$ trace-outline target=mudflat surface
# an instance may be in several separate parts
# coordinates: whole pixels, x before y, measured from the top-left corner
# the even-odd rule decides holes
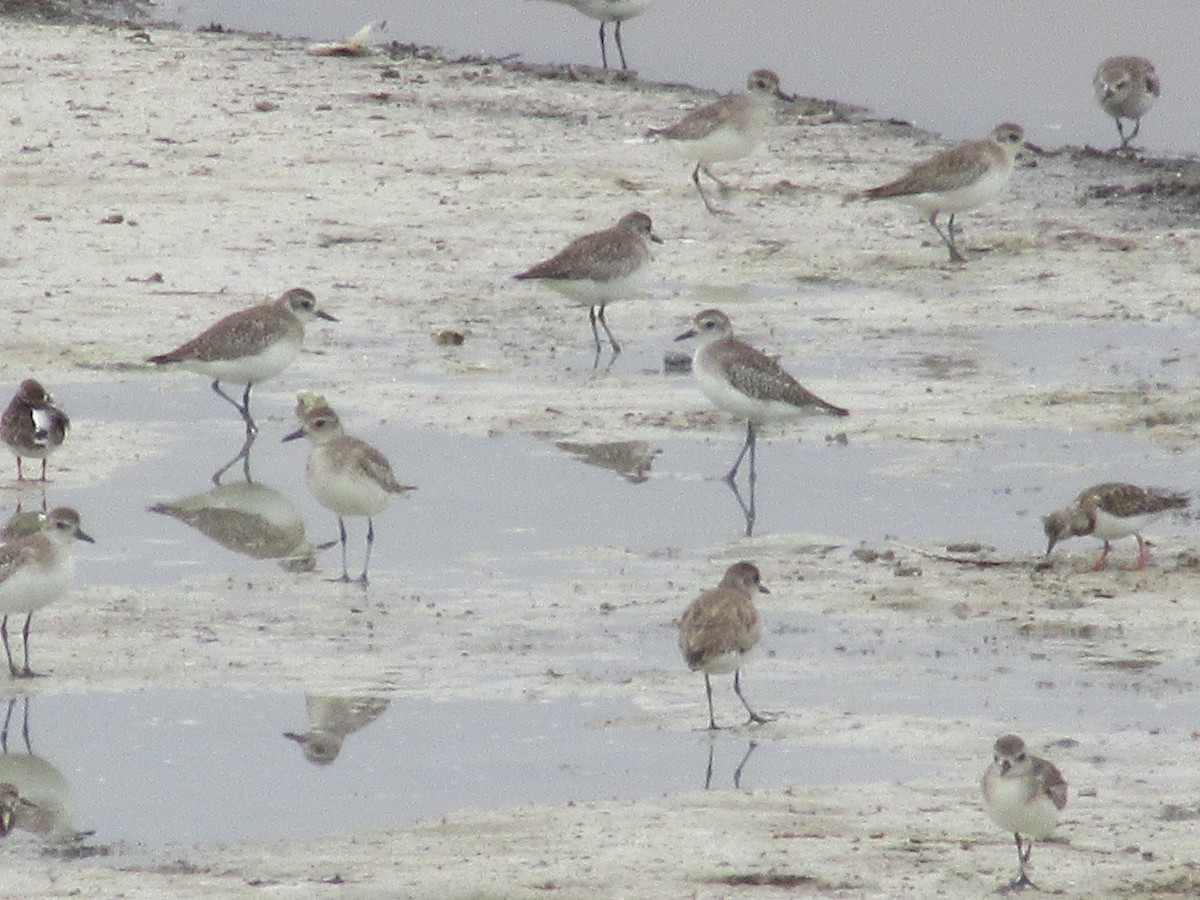
[[[844,446],[894,454],[884,475],[936,481],[980,446],[1011,443],[1016,518],[1007,548],[969,547],[975,533],[871,543],[849,529],[761,530],[749,539],[731,497],[727,538],[707,545],[615,545],[604,535],[545,554],[547,576],[525,583],[490,577],[487,559],[466,567],[467,588],[437,592],[437,556],[403,566],[377,548],[370,591],[329,584],[337,551],[318,558],[318,573],[288,572],[266,563],[248,576],[207,569],[164,584],[89,582],[90,547],[81,552],[75,590],[35,620],[34,654],[48,677],[12,686],[19,696],[172,688],[452,699],[615,701],[629,711],[596,722],[597,734],[651,726],[704,746],[702,684],[674,657],[672,620],[734,560],[752,558],[764,573],[768,652],[747,674],[756,702],[781,714],[768,726],[729,729],[713,738],[723,759],[748,743],[856,748],[926,763],[935,774],[895,782],[876,779],[752,786],[753,756],[738,790],[724,771],[714,789],[633,799],[457,809],[411,826],[269,842],[123,847],[96,835],[63,845],[14,832],[0,854],[0,892],[13,896],[281,895],[711,897],[756,895],[771,883],[813,896],[990,896],[1013,871],[1013,843],[982,815],[976,786],[996,735],[1014,730],[1063,769],[1072,793],[1055,841],[1035,847],[1032,874],[1054,896],[1188,896],[1200,889],[1195,824],[1200,752],[1195,715],[1197,564],[1186,519],[1154,525],[1155,565],[1137,572],[1126,540],[1105,572],[1090,572],[1095,547],[1068,542],[1045,567],[1038,518],[1096,480],[1148,481],[1141,468],[1193,456],[1198,266],[1194,164],[1078,152],[1026,153],[1004,199],[959,219],[970,264],[950,265],[930,229],[906,208],[846,200],[944,146],[936,137],[823,101],[780,104],[764,148],[719,170],[737,187],[722,203],[732,215],[709,217],[692,190],[687,160],[643,136],[708,97],[686,89],[430,57],[314,58],[297,42],[236,35],[3,24],[7,138],[0,160],[7,239],[0,253],[8,327],[0,369],[9,387],[34,372],[47,383],[165,392],[236,434],[198,375],[150,373],[143,362],[232,311],[302,284],[341,321],[310,328],[302,358],[255,394],[265,441],[292,430],[295,391],[316,389],[390,454],[402,480],[419,480],[422,463],[385,439],[390,428],[420,428],[465,438],[516,435],[564,443],[716,444],[735,454],[742,426],[708,406],[689,379],[663,376],[660,359],[696,310],[721,305],[745,339],[779,356],[803,382],[853,415],[769,430],[760,445],[759,507],[800,505]],[[662,238],[645,294],[608,310],[626,352],[594,369],[586,312],[510,275],[634,208],[650,213]],[[52,464],[49,504],[68,503],[173,447],[171,422],[131,423],[100,404],[72,411],[76,430]],[[827,676],[832,665],[846,684],[937,684],[908,702],[807,696],[797,687]],[[1119,706],[1134,696],[1160,714],[1079,716],[1061,690],[1068,680]],[[827,445],[804,478],[781,485],[769,471],[802,446]],[[137,552],[102,543],[120,524],[78,503],[101,554]],[[786,651],[813,619],[838,636],[811,654]],[[399,505],[379,520],[392,533],[423,526]],[[740,715],[725,679],[717,679],[718,716],[730,723]],[[721,466],[694,473],[695,490],[708,491]],[[10,484],[5,496],[36,504],[38,491]],[[907,499],[928,522],[939,514],[918,495]],[[870,490],[849,498],[871,522]],[[972,496],[986,525],[995,507]],[[1025,666],[1061,674],[1033,681]],[[434,339],[458,331],[461,347]]]

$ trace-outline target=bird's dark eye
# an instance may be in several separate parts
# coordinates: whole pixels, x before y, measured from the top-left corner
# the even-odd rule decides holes
[[[1020,763],[1021,762],[1025,761],[1027,757],[1026,753],[1023,752],[1018,755],[1017,759]]]

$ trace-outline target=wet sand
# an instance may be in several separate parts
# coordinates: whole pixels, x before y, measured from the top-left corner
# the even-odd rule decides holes
[[[521,433],[580,443],[675,438],[727,441],[732,458],[741,429],[682,378],[665,383],[656,360],[699,307],[721,304],[748,341],[778,353],[813,391],[853,410],[836,428],[850,443],[948,448],[946,456],[1006,428],[1137,434],[1186,453],[1194,433],[1195,345],[1147,348],[1128,371],[1077,360],[1063,379],[1032,378],[972,340],[982,330],[1062,325],[1190,325],[1198,301],[1194,163],[1116,158],[1081,151],[1025,154],[1004,200],[959,218],[969,265],[950,265],[930,228],[908,209],[845,199],[943,146],[936,137],[828,102],[780,104],[765,148],[718,170],[738,187],[723,203],[733,216],[709,217],[689,182],[690,163],[643,135],[706,98],[688,89],[431,58],[314,59],[299,42],[235,35],[4,24],[9,129],[1,167],[9,235],[1,254],[10,324],[1,366],[8,385],[36,371],[47,384],[131,379],[146,358],[224,314],[301,284],[341,321],[310,329],[305,355],[280,379],[255,391],[264,408],[288,410],[297,388],[317,389],[359,421],[399,421],[465,435]],[[877,644],[866,665],[876,677],[903,677],[915,663],[888,648],[916,642],[936,656],[946,636],[972,626],[1026,654],[1123,690],[1174,700],[1196,691],[1195,555],[1179,521],[1154,526],[1156,565],[1137,573],[1123,541],[1108,572],[1088,572],[1095,547],[1072,541],[1047,568],[1035,514],[1065,503],[1098,463],[1080,458],[1078,471],[1052,471],[1030,502],[1028,553],[1011,558],[897,541],[857,555],[855,534],[769,533],[672,555],[607,544],[563,550],[576,575],[534,588],[483,581],[465,596],[380,612],[394,621],[366,642],[348,590],[268,565],[236,594],[220,572],[194,575],[174,590],[88,585],[86,553],[72,595],[37,618],[34,650],[50,677],[14,686],[21,692],[131,690],[149,686],[342,692],[377,684],[394,696],[623,699],[637,706],[626,722],[691,733],[703,717],[701,682],[682,669],[628,659],[628,646],[674,641],[671,620],[734,559],[754,558],[770,587],[768,631],[808,613],[836,617],[850,638]],[[1055,896],[1187,896],[1200,890],[1195,824],[1200,748],[1194,720],[1055,732],[989,713],[863,714],[798,698],[775,723],[718,738],[866,748],[932,761],[940,775],[897,783],[782,787],[455,813],[407,829],[240,846],[191,845],[94,856],[11,841],[0,859],[2,894],[20,896],[340,894],[433,897],[725,897],[764,883],[834,897],[988,896],[1013,873],[1013,842],[983,817],[976,786],[996,735],[1014,729],[1064,770],[1072,792],[1056,841],[1034,848],[1033,877]],[[661,236],[648,297],[610,307],[609,324],[629,348],[607,371],[594,372],[586,312],[510,275],[634,208],[650,213]],[[88,409],[52,466],[52,503],[158,452],[169,436],[147,428],[137,444]],[[777,709],[811,661],[775,653],[752,669],[756,700]],[[770,432],[766,452],[834,435],[823,421]],[[405,572],[373,562],[372,602],[405,597]],[[595,677],[591,662],[617,658],[634,671],[627,679]],[[720,716],[736,715],[727,684],[719,685]],[[447,329],[465,336],[461,347],[433,339]],[[992,672],[998,695],[1015,681]]]

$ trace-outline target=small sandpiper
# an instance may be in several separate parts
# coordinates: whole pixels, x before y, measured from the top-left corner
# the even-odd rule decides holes
[[[662,243],[662,239],[654,234],[650,217],[644,213],[636,211],[624,215],[613,227],[579,237],[554,256],[515,276],[519,280],[535,279],[544,281],[577,304],[589,306],[589,314],[597,355],[601,348],[597,327],[597,320],[603,327],[615,356],[620,353],[620,346],[609,329],[605,317],[605,308],[608,303],[624,299],[636,293],[643,270],[652,257],[649,242]]]
[[[23,381],[0,418],[0,437],[16,456],[18,481],[23,480],[22,457],[42,459],[40,481],[46,482],[47,457],[63,444],[70,426],[69,416],[56,405],[53,396],[36,380],[31,378]]]
[[[818,413],[847,416],[848,410],[827,402],[804,387],[775,360],[735,337],[729,318],[719,309],[708,309],[696,314],[690,329],[676,337],[676,342],[696,337],[698,342],[693,358],[693,373],[703,392],[715,405],[747,420],[747,437],[725,480],[732,483],[747,451],[751,453],[751,470],[753,478],[756,437],[759,426],[767,422]]]
[[[752,562],[742,561],[730,566],[717,587],[704,592],[689,605],[680,620],[678,642],[685,661],[691,671],[703,672],[710,717],[709,730],[718,730],[714,715],[710,675],[734,673],[734,690],[749,714],[748,724],[770,722],[770,718],[754,711],[740,689],[740,670],[762,635],[762,624],[754,603],[754,593],[769,594],[769,590],[762,584],[759,570]]]
[[[47,513],[37,533],[18,538],[0,546],[0,628],[10,672],[13,677],[30,677],[34,675],[29,666],[29,631],[33,613],[61,597],[72,580],[75,567],[73,545],[75,540],[94,542],[80,527],[80,518],[76,510],[66,507],[58,507]],[[25,612],[26,618],[22,632],[24,647],[24,665],[19,670],[14,662],[7,630],[8,616]]]
[[[746,93],[730,94],[689,113],[677,123],[667,128],[649,130],[651,135],[678,142],[688,157],[698,161],[691,177],[708,213],[716,214],[722,211],[713,206],[703,189],[699,176],[702,172],[718,185],[723,194],[729,187],[714,175],[707,166],[713,162],[737,159],[747,155],[762,141],[770,116],[772,98],[793,99],[780,90],[780,81],[777,74],[767,69],[760,69],[749,74]]]
[[[297,411],[302,426],[282,439],[286,442],[306,436],[312,443],[306,470],[308,487],[319,503],[337,515],[342,553],[343,571],[341,581],[350,582],[347,564],[347,538],[344,516],[365,516],[369,521],[363,571],[358,581],[365,586],[368,582],[368,566],[374,538],[373,519],[389,505],[393,497],[416,489],[398,482],[386,457],[364,441],[346,434],[336,413],[323,398],[306,392],[300,395]]]
[[[947,248],[952,262],[966,262],[956,245],[954,225],[956,213],[974,209],[995,199],[1011,177],[1017,152],[1023,146],[1024,132],[1020,125],[1002,122],[984,139],[964,143],[941,152],[914,166],[901,178],[866,191],[861,195],[869,200],[897,199],[910,204],[929,217],[928,221]],[[941,213],[949,213],[946,231],[940,228],[936,220]]]
[[[1114,118],[1121,142],[1119,150],[1128,149],[1130,142],[1139,134],[1141,117],[1151,108],[1161,93],[1161,84],[1151,60],[1138,56],[1117,56],[1106,59],[1100,63],[1093,77],[1093,85],[1096,101],[1106,113]],[[1133,130],[1126,136],[1121,119],[1131,119],[1134,123]]]
[[[1019,862],[1018,874],[1009,888],[1019,890],[1028,886],[1035,887],[1026,872],[1034,840],[1048,837],[1056,827],[1059,813],[1067,803],[1067,784],[1058,768],[1047,760],[1028,753],[1024,741],[1016,735],[1009,734],[996,739],[993,760],[983,774],[981,788],[985,808],[989,816],[997,825],[1014,834]],[[1024,849],[1021,835],[1026,837]]]
[[[552,0],[570,6],[582,13],[600,22],[599,37],[603,69],[608,68],[605,40],[605,24],[614,23],[613,31],[623,70],[628,69],[621,39],[621,25],[623,21],[636,17],[647,9],[654,0]]]
[[[1090,536],[1103,541],[1103,552],[1092,568],[1099,572],[1104,567],[1111,550],[1110,541],[1133,535],[1138,541],[1137,569],[1144,569],[1150,558],[1146,542],[1140,531],[1170,511],[1185,509],[1190,501],[1187,494],[1117,482],[1097,484],[1082,491],[1070,505],[1042,517],[1044,532],[1048,539],[1047,558],[1058,542],[1072,537]]]
[[[147,361],[162,365],[172,365],[213,378],[212,390],[239,410],[249,435],[258,432],[249,410],[250,391],[254,384],[274,377],[290,364],[300,352],[304,336],[304,323],[315,318],[337,321],[333,316],[319,308],[315,296],[304,288],[292,288],[275,300],[235,312],[218,321],[196,337],[167,353],[151,357]],[[241,404],[220,388],[223,381],[246,384]]]

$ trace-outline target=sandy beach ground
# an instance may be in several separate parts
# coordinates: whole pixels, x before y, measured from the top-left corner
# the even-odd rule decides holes
[[[520,69],[490,61],[442,62],[426,54],[315,59],[300,42],[242,35],[0,24],[4,107],[3,384],[37,371],[48,383],[116,381],[145,368],[140,361],[223,314],[303,284],[341,321],[310,329],[306,354],[259,398],[285,409],[298,386],[320,389],[356,420],[400,421],[462,435],[519,433],[579,442],[723,438],[733,454],[740,426],[709,407],[687,378],[665,382],[654,363],[698,308],[721,304],[747,339],[780,354],[814,391],[853,410],[839,428],[856,445],[952,447],[1001,427],[1142,435],[1183,452],[1194,442],[1197,348],[1145,349],[1156,378],[1072,365],[1058,382],[1026,378],[999,354],[955,349],[981,329],[1031,326],[1191,322],[1200,300],[1196,164],[1072,151],[1024,154],[1004,200],[959,218],[970,264],[949,265],[931,230],[907,208],[846,202],[846,194],[886,180],[945,144],[936,137],[829,102],[779,103],[766,147],[719,170],[739,188],[722,201],[732,216],[709,217],[691,188],[688,162],[643,135],[707,98],[687,88]],[[1052,567],[1038,568],[1041,532],[1031,517],[1027,554],[992,558],[899,540],[855,557],[854,534],[766,534],[665,557],[598,542],[576,577],[533,591],[483,582],[460,601],[406,611],[405,626],[378,634],[372,653],[327,652],[359,627],[331,584],[268,566],[234,598],[217,572],[197,575],[174,591],[89,586],[85,555],[72,596],[38,616],[34,646],[50,676],[15,688],[32,694],[163,687],[345,691],[372,682],[386,656],[393,696],[624,699],[639,711],[613,723],[689,731],[701,723],[701,683],[682,668],[630,662],[630,681],[593,677],[585,660],[620,658],[627,638],[672,643],[671,620],[734,559],[754,558],[774,592],[765,613],[836,615],[849,634],[876,636],[885,673],[890,641],[921,641],[936,653],[938,629],[978,624],[1038,659],[1054,658],[1153,695],[1195,697],[1197,561],[1178,522],[1156,526],[1156,565],[1130,572],[1127,541],[1109,572],[1088,572],[1093,547],[1075,541]],[[454,813],[394,831],[234,846],[174,846],[140,855],[73,855],[11,840],[0,854],[0,895],[17,896],[727,897],[793,894],[838,897],[987,897],[1013,873],[1013,844],[981,814],[976,784],[997,735],[1022,725],[987,715],[854,715],[814,702],[737,738],[860,748],[931,761],[943,776],[827,787],[799,785]],[[1034,877],[1054,897],[1163,897],[1200,895],[1200,716],[1163,727],[1025,732],[1032,746],[1060,764],[1073,791],[1055,842],[1034,848]],[[647,297],[610,307],[609,322],[629,349],[606,371],[592,372],[586,312],[510,275],[634,208],[650,213],[661,236]],[[56,492],[109,479],[166,440],[148,428],[135,455],[122,431],[91,409],[53,465]],[[768,701],[809,673],[809,660],[775,655],[754,668],[757,695]],[[373,596],[404,593],[404,573],[379,560]],[[1030,502],[1044,513],[1074,492],[1062,488]],[[1050,476],[1075,486],[1092,461]],[[792,429],[779,429],[767,446],[784,455]],[[446,329],[465,335],[461,347],[432,339]],[[820,443],[824,423],[793,429]],[[720,714],[737,714],[722,679]]]

